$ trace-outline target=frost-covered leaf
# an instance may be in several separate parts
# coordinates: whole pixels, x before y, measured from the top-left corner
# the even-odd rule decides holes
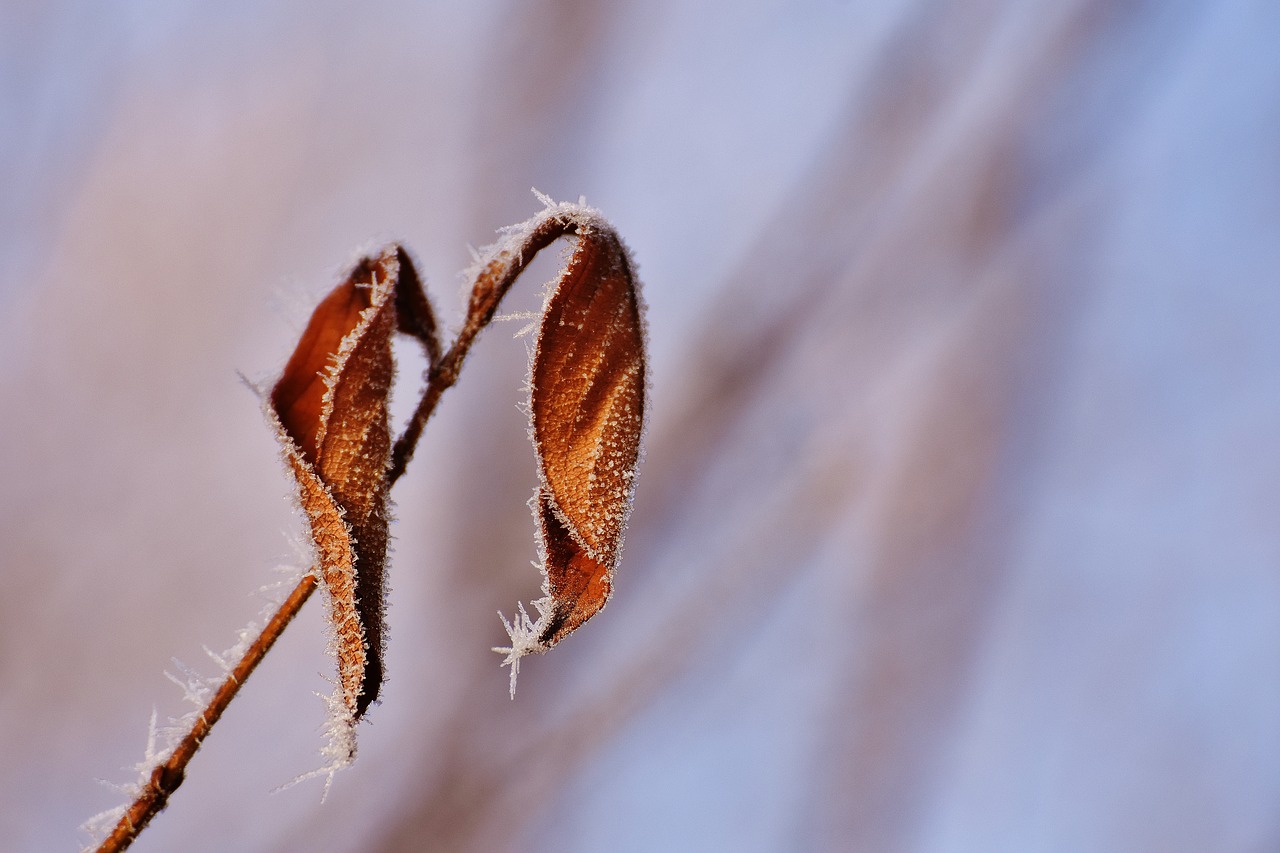
[[[531,370],[529,408],[541,482],[533,503],[540,537],[545,599],[535,603],[540,614],[535,623],[522,613],[507,626],[513,645],[505,650],[514,680],[520,656],[549,649],[605,606],[611,595],[625,527],[630,512],[644,421],[646,368],[643,318],[630,258],[614,232],[591,210],[573,205],[555,205],[544,216],[561,216],[574,223],[579,239],[568,264],[548,296],[538,330]]]
[[[269,410],[298,485],[299,501],[309,521],[320,577],[328,593],[330,619],[339,673],[337,708],[353,725],[376,699],[383,679],[384,621],[384,574],[387,545],[387,471],[391,454],[388,403],[394,372],[391,337],[399,329],[425,340],[434,340],[434,321],[417,275],[403,250],[393,245],[376,258],[366,258],[317,306],[283,374],[270,393]]]
[[[645,381],[644,341],[638,300],[628,261],[615,236],[592,231],[580,235],[578,246],[545,307],[534,355],[530,405],[535,447],[544,484],[536,501],[553,609],[538,639],[548,648],[604,606],[612,590],[612,577],[629,511],[643,425]]]

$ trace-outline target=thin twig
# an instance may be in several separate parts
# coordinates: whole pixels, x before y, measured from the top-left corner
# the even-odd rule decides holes
[[[473,287],[466,319],[455,341],[448,351],[434,360],[428,374],[428,382],[422,398],[404,433],[393,447],[389,479],[392,484],[402,475],[412,457],[422,431],[443,392],[456,382],[461,366],[477,336],[492,320],[502,300],[515,281],[539,251],[563,236],[575,234],[583,223],[568,215],[560,214],[546,217],[528,232],[519,246],[501,253],[482,268]]]
[[[422,341],[430,366],[422,398],[403,435],[396,441],[387,475],[388,489],[403,475],[429,418],[433,413],[443,392],[455,383],[463,363],[480,331],[491,322],[502,299],[536,253],[561,237],[576,233],[585,222],[571,214],[548,211],[549,215],[528,231],[519,247],[501,253],[481,270],[472,292],[466,320],[453,345],[440,356],[434,317],[429,302],[400,306],[409,319],[400,330]],[[98,847],[96,853],[118,853],[127,849],[154,817],[166,807],[169,798],[183,782],[187,765],[244,683],[317,587],[315,571],[307,572],[249,647],[171,755],[153,769],[150,778],[120,819],[110,836]]]
[[[212,728],[220,718],[243,684],[316,588],[317,582],[314,572],[309,571],[298,583],[247,650],[196,720],[191,729],[166,760],[154,768],[148,781],[121,818],[112,833],[98,849],[98,853],[113,853],[127,849],[136,837],[165,806],[169,798],[184,781],[186,767]]]

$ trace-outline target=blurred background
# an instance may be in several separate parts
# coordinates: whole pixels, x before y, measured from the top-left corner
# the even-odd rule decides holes
[[[536,474],[521,411],[527,342],[502,323],[488,330],[397,489],[387,686],[360,733],[361,755],[320,804],[322,781],[271,791],[319,764],[330,664],[319,599],[292,625],[189,767],[186,781],[136,851],[1269,851],[1280,849],[1280,79],[1280,6],[1270,0],[892,0],[888,2],[635,3],[9,2],[0,3],[0,838],[4,851],[72,850],[92,839],[78,825],[125,798],[97,781],[134,782],[153,706],[162,720],[185,712],[172,658],[212,674],[202,647],[227,648],[261,608],[278,563],[300,568],[290,483],[252,391],[280,371],[313,305],[362,250],[400,239],[416,254],[446,326],[459,323],[469,251],[540,208],[529,188],[602,208],[630,243],[647,289],[652,387],[647,453],[613,603],[551,654],[526,661],[514,703],[492,647],[506,641],[496,613],[539,595],[529,498]],[[556,251],[514,291],[509,311],[534,309]],[[412,405],[421,363],[405,346],[399,412]]]

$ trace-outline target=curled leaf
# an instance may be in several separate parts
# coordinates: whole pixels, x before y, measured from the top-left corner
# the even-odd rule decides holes
[[[391,455],[388,404],[394,370],[391,337],[399,328],[434,342],[434,322],[413,266],[402,249],[393,245],[376,258],[365,258],[316,308],[286,368],[269,395],[269,411],[298,487],[299,501],[310,525],[320,579],[328,593],[329,613],[339,677],[333,708],[349,730],[377,697],[383,679],[384,623],[384,578],[388,537],[387,472]],[[354,754],[354,737],[346,737],[344,743],[347,760]]]
[[[596,217],[577,222],[578,245],[545,302],[531,367],[530,406],[533,438],[541,483],[533,502],[540,538],[545,597],[534,603],[539,615],[535,622],[521,607],[513,624],[505,621],[513,646],[501,649],[512,668],[512,692],[522,655],[546,651],[604,607],[612,593],[614,576],[631,507],[643,428],[646,360],[641,306],[629,257],[615,233]],[[565,205],[572,213],[583,209]]]

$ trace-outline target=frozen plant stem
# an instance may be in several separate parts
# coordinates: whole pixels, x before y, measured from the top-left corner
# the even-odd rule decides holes
[[[576,234],[580,223],[577,219],[566,216],[549,216],[528,232],[516,247],[509,247],[481,267],[472,290],[466,320],[449,350],[433,362],[422,398],[405,431],[393,448],[389,479],[392,484],[402,475],[413,454],[422,431],[443,392],[456,382],[463,362],[480,331],[492,321],[503,298],[520,274],[537,253],[561,237]]]
[[[220,718],[245,681],[258,665],[316,588],[317,580],[314,572],[308,572],[295,587],[250,646],[169,757],[155,767],[136,798],[125,811],[111,834],[98,849],[100,853],[126,850],[136,837],[167,804],[169,798],[184,781],[186,767],[214,725]]]
[[[477,271],[464,324],[450,347],[441,355],[429,306],[413,306],[418,323],[406,331],[421,342],[430,362],[422,397],[403,435],[394,444],[386,477],[387,489],[404,474],[425,426],[445,390],[455,384],[466,357],[479,333],[492,321],[503,298],[534,256],[559,238],[588,230],[613,232],[596,213],[580,205],[553,205],[549,203],[541,215],[509,232],[507,240]],[[190,729],[167,758],[157,764],[108,837],[97,848],[98,853],[125,851],[166,804],[185,779],[186,767],[245,682],[318,586],[317,569],[306,573],[243,654]]]

